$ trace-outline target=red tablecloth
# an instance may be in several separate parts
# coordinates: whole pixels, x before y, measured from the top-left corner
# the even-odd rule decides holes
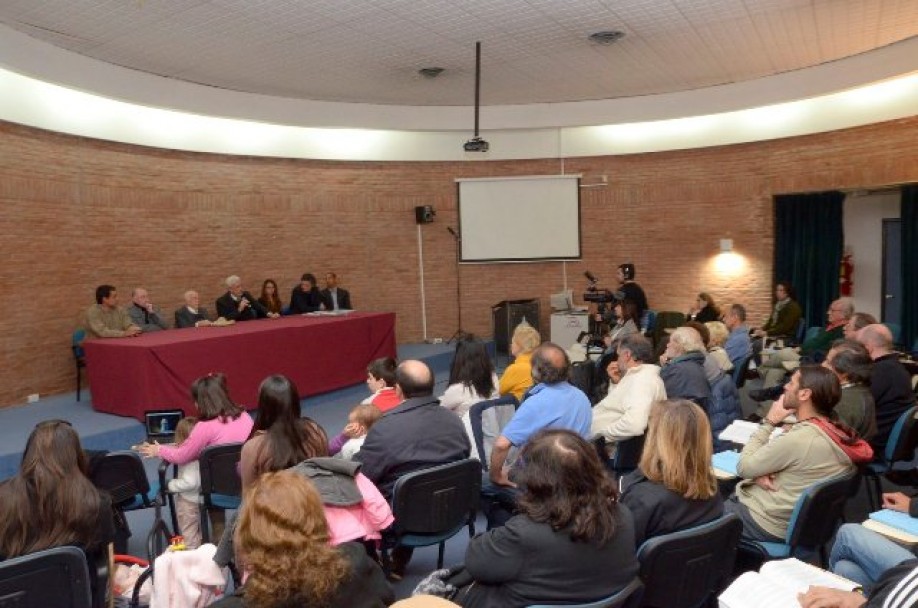
[[[190,386],[195,379],[210,372],[226,373],[232,399],[248,408],[256,407],[258,386],[270,374],[283,374],[294,381],[302,395],[312,395],[358,383],[366,378],[366,365],[377,357],[396,356],[395,313],[356,313],[335,317],[298,316],[242,322],[228,327],[187,328],[149,333],[135,338],[87,340],[84,345],[94,410],[143,419],[143,412],[150,409],[183,408],[189,414],[195,411],[190,396]]]

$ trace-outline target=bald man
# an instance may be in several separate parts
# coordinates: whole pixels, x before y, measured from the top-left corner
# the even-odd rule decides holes
[[[144,333],[166,329],[168,328],[166,321],[160,316],[159,312],[154,306],[146,289],[142,287],[135,287],[132,293],[132,304],[128,308],[128,313],[134,325],[139,326]]]
[[[870,378],[870,389],[875,402],[877,427],[877,435],[870,441],[876,452],[881,455],[888,441],[891,430],[902,413],[915,404],[915,395],[912,389],[910,374],[898,360],[899,355],[893,351],[893,340],[890,330],[883,324],[871,324],[858,331],[857,340],[864,345],[873,361],[873,367]]]
[[[521,447],[533,434],[544,428],[556,428],[567,429],[577,433],[587,440],[591,437],[592,414],[590,401],[583,392],[568,382],[570,362],[565,351],[556,344],[546,342],[534,351],[531,358],[533,386],[529,394],[495,441],[490,460],[489,473],[491,483],[498,486],[514,487],[505,465],[511,446]]]

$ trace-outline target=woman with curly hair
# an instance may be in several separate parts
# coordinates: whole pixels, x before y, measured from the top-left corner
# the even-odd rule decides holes
[[[634,526],[631,514],[618,504],[618,494],[599,459],[594,447],[575,433],[567,430],[552,429],[540,431],[524,447],[521,457],[523,463],[518,479],[521,492],[518,498],[519,513],[502,526],[471,539],[466,553],[465,570],[472,584],[464,586],[455,600],[467,608],[498,606],[510,608],[541,604],[590,602],[611,595],[626,586],[639,571],[635,555]]]
[[[49,420],[37,424],[27,441],[19,472],[14,476],[0,485],[0,561],[38,551],[68,545],[78,546],[86,552],[90,570],[95,569],[95,561],[108,553],[110,557],[115,534],[112,505],[109,497],[94,486],[88,477],[88,464],[77,433],[68,422],[61,420]]]
[[[290,470],[263,474],[244,494],[234,541],[246,561],[246,583],[232,595],[210,605],[216,608],[291,608],[298,607],[349,608],[376,608],[390,605],[395,597],[378,565],[368,557],[362,544],[352,543],[332,546],[320,496],[314,487],[303,477]]]

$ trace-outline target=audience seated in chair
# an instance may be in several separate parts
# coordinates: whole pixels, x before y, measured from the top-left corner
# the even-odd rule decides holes
[[[871,447],[851,430],[830,420],[832,412],[840,397],[840,385],[836,376],[824,368],[806,365],[800,368],[785,387],[784,396],[773,403],[769,412],[742,451],[736,471],[742,478],[733,497],[726,502],[725,509],[740,516],[744,525],[743,537],[751,540],[783,543],[796,501],[810,485],[835,476],[854,473],[856,465],[869,462],[873,455]],[[779,436],[769,441],[773,431],[792,414],[796,416],[796,422]]]
[[[712,447],[711,432],[706,415],[697,404],[685,400],[665,400],[654,403],[651,409],[645,445],[653,448],[644,450],[638,468],[621,479],[621,502],[629,508],[634,516],[636,542],[638,546],[649,538],[714,520],[723,514],[723,504],[711,466]]]
[[[646,428],[652,404],[667,398],[664,385],[660,375],[660,368],[651,362],[652,348],[648,340],[641,335],[634,335],[626,338],[619,344],[617,360],[609,363],[608,372],[612,383],[608,395],[594,407],[590,434],[604,437],[608,445],[614,448],[614,443],[632,437],[643,435]]]
[[[842,339],[833,343],[822,365],[836,374],[842,387],[840,400],[833,412],[838,420],[854,429],[860,437],[869,442],[877,433],[875,403],[868,385],[872,369],[872,361],[865,347],[857,341]]]
[[[384,357],[373,360],[368,364],[366,384],[372,394],[363,400],[362,404],[371,404],[376,406],[382,413],[392,409],[401,403],[402,399],[397,395],[395,387],[395,374],[397,366],[396,360],[390,357]]]
[[[466,552],[464,567],[446,581],[459,589],[454,601],[468,608],[483,606],[526,606],[534,604],[562,604],[583,603],[608,596],[629,584],[637,572],[632,518],[628,510],[618,506],[617,493],[592,446],[575,432],[558,429],[546,429],[534,435],[523,448],[522,457],[527,464],[520,474],[519,512],[503,526],[472,538]]]
[[[700,333],[691,327],[677,327],[671,335],[664,354],[660,359],[662,367],[660,374],[665,386],[667,397],[688,399],[698,404],[706,410],[711,398],[711,392],[704,367],[706,351]]]
[[[215,608],[278,608],[292,606],[324,606],[330,608],[373,608],[390,605],[395,597],[380,568],[367,554],[363,546],[355,542],[334,546],[329,543],[330,535],[321,499],[316,489],[301,476],[291,471],[266,473],[245,492],[235,536],[235,543],[245,560],[247,577],[244,585],[233,594],[211,605]]]
[[[499,381],[499,391],[501,395],[513,394],[518,402],[522,402],[525,394],[532,387],[531,362],[532,353],[541,343],[539,332],[527,323],[521,323],[514,330],[510,345],[510,353],[515,359],[505,370]]]
[[[746,308],[740,304],[732,304],[724,315],[723,322],[730,333],[726,340],[724,347],[734,367],[738,367],[748,358],[752,355],[752,346],[749,333],[749,329],[746,323]]]
[[[492,399],[499,397],[498,386],[499,382],[485,344],[471,335],[466,335],[457,341],[454,356],[450,368],[448,386],[440,397],[440,405],[450,410],[460,417],[466,414],[471,406],[480,401]]]
[[[910,374],[899,361],[899,354],[893,351],[892,335],[888,328],[881,324],[873,324],[859,330],[857,339],[864,345],[873,361],[873,367],[870,378],[870,389],[875,403],[877,431],[871,442],[876,453],[883,453],[893,427],[901,414],[916,403],[916,397],[912,387]]]
[[[337,457],[346,460],[351,460],[356,453],[360,450],[369,430],[381,416],[382,412],[374,405],[360,403],[351,410],[348,415],[348,421],[341,433],[328,442],[328,455]]]
[[[802,316],[802,310],[796,299],[795,293],[791,284],[786,281],[779,281],[775,288],[775,297],[776,301],[771,315],[761,327],[753,331],[753,336],[760,338],[767,336],[772,337],[794,338],[798,323]]]
[[[96,563],[108,556],[109,572],[111,568],[112,543],[115,537],[114,513],[110,498],[94,486],[88,477],[88,465],[79,437],[68,421],[48,420],[37,424],[27,441],[19,472],[0,485],[0,560],[17,557],[38,551],[73,544],[85,551],[92,584],[96,584]],[[93,589],[93,597],[104,597],[106,589]]]

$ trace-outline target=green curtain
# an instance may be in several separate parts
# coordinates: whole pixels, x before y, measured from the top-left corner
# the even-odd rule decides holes
[[[902,296],[901,317],[902,335],[901,342],[906,350],[916,350],[916,339],[918,339],[918,185],[909,185],[902,188],[900,213],[902,234],[901,243],[901,282]]]
[[[826,311],[832,301],[838,297],[840,266],[844,243],[843,224],[843,206],[844,194],[837,191],[831,191],[812,194],[780,195],[775,197],[774,282],[785,280],[790,282],[796,291],[798,301],[802,308],[808,327],[826,325]]]

